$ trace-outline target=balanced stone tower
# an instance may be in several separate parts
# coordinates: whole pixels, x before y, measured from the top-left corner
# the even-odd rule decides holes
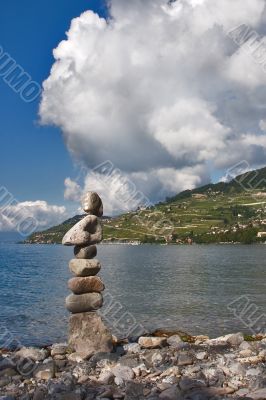
[[[69,346],[75,351],[86,357],[99,352],[108,352],[112,350],[112,338],[111,334],[104,324],[101,318],[95,311],[102,307],[103,301],[102,291],[106,288],[100,278],[96,276],[101,268],[100,262],[94,258],[97,254],[97,247],[94,245],[102,241],[102,226],[99,218],[103,215],[103,206],[102,201],[98,194],[93,192],[89,192],[82,198],[82,207],[85,212],[89,214],[67,232],[62,241],[63,245],[70,246],[74,246],[74,252],[75,258],[70,261],[69,265],[70,271],[76,276],[68,281],[68,287],[73,293],[66,298],[66,307],[72,314],[69,320]]]

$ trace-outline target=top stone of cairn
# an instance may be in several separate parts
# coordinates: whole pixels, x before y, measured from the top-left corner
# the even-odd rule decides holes
[[[88,192],[82,197],[81,202],[81,204],[83,209],[86,213],[100,217],[103,215],[103,206],[102,201],[98,194],[95,192]]]

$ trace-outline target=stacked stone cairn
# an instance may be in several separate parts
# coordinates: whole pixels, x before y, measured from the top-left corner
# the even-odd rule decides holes
[[[103,299],[102,292],[105,288],[103,282],[97,275],[101,268],[100,262],[94,258],[97,254],[97,247],[94,245],[102,241],[102,226],[99,218],[103,216],[103,206],[101,198],[94,192],[89,192],[82,198],[82,208],[88,215],[86,216],[66,233],[62,241],[63,245],[70,246],[74,246],[74,252],[75,258],[70,261],[69,265],[70,271],[76,276],[68,281],[68,287],[73,293],[66,298],[66,307],[71,314],[69,321],[69,344],[70,348],[84,356],[84,358],[88,357],[98,352],[108,352],[112,350],[112,338],[111,334],[104,324],[101,318],[96,312],[103,304]]]

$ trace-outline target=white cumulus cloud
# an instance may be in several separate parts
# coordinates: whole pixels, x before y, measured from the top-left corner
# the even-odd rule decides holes
[[[261,63],[247,51],[236,43],[228,33],[244,23],[258,34],[258,44],[262,44],[265,39],[265,0],[181,0],[177,1],[157,0],[111,0],[108,21],[89,10],[73,20],[66,37],[54,51],[55,62],[48,78],[45,82],[40,111],[41,121],[46,124],[55,124],[61,128],[67,146],[73,157],[90,169],[108,159],[142,190],[152,201],[177,192],[181,189],[204,183],[210,179],[213,167],[225,170],[244,159],[253,167],[262,164],[266,154],[266,145],[262,121],[266,120],[266,74]],[[79,188],[71,181],[66,181],[66,197],[76,199]],[[88,175],[84,186],[96,191],[96,182]],[[117,205],[109,187],[108,206],[116,210]]]
[[[64,206],[50,205],[45,201],[30,201],[18,202],[14,199],[10,204],[2,202],[0,210],[0,231],[18,231],[26,236],[34,231],[43,229],[61,223],[67,216],[66,209]]]
[[[65,184],[64,199],[77,202],[81,200],[80,199],[82,194],[82,190],[79,184],[75,181],[68,177],[67,179],[66,177],[64,184]]]

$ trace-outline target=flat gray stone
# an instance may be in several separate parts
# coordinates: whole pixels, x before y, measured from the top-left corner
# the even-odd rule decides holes
[[[93,276],[97,275],[101,268],[101,265],[99,261],[95,259],[91,260],[73,259],[72,259],[69,264],[70,271],[78,277],[82,277]]]
[[[69,295],[66,299],[66,307],[70,312],[74,314],[79,313],[83,313],[96,310],[100,308],[101,307],[103,303],[103,299],[101,294],[99,293],[85,293],[87,294],[77,295],[73,294]]]
[[[68,246],[86,246],[95,244],[101,242],[102,238],[102,227],[100,221],[97,217],[92,215],[87,215],[89,216],[84,217],[81,221],[74,225],[65,235],[62,240],[62,244]]]
[[[97,256],[97,247],[94,245],[91,246],[82,247],[80,246],[75,246],[74,249],[74,255],[79,259],[91,259]]]
[[[94,312],[90,312],[88,313],[84,313],[71,315],[69,321],[69,346],[78,353],[81,353],[89,355],[93,354],[100,353],[100,352],[105,354],[111,352],[113,348],[112,341],[112,336],[110,332],[106,327],[103,322],[100,316],[99,316]]]

